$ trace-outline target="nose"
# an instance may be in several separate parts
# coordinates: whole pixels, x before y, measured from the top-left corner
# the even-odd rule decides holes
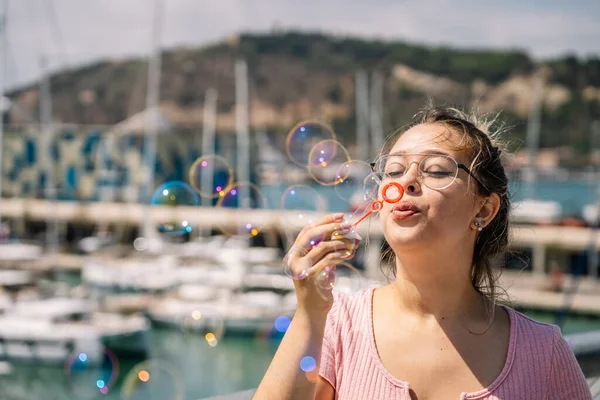
[[[406,172],[402,177],[401,185],[404,187],[405,191],[412,193],[417,193],[421,191],[421,188],[419,180],[419,171],[417,163],[412,163]]]

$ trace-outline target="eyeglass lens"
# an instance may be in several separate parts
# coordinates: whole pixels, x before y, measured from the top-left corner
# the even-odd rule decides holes
[[[458,167],[457,163],[453,158],[441,155],[428,155],[423,158],[418,165],[419,176],[421,183],[433,189],[442,189],[447,187],[454,182],[458,173]],[[409,163],[406,157],[402,155],[394,155],[382,160],[382,164],[383,170],[379,171],[384,181],[398,179],[406,173],[412,163]]]

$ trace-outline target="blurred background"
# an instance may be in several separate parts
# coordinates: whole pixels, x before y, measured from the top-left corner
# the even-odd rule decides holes
[[[594,394],[600,393],[600,234],[600,2],[508,1],[402,1],[283,1],[105,0],[0,0],[0,375],[0,399],[34,399],[198,399],[256,388],[296,309],[293,282],[284,259],[301,227],[324,212],[344,212],[351,221],[363,216],[377,186],[368,165],[388,134],[405,125],[430,97],[438,104],[498,113],[509,129],[502,136],[512,152],[505,162],[511,179],[513,237],[510,254],[497,258],[508,303],[536,319],[559,325],[576,355]],[[385,281],[379,260],[384,242],[377,221],[361,223],[357,229],[370,243],[357,249],[357,256],[326,279],[326,285],[348,293]],[[319,374],[311,365],[300,365],[310,380]]]

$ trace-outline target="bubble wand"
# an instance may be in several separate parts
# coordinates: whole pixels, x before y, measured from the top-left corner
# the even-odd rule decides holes
[[[385,185],[382,190],[382,200],[377,199],[377,200],[372,201],[369,211],[351,226],[355,227],[361,222],[374,212],[379,212],[383,207],[383,201],[392,204],[399,202],[402,198],[404,193],[403,187],[398,183],[394,182],[390,182]],[[390,196],[387,191],[393,188],[398,191],[395,196]]]

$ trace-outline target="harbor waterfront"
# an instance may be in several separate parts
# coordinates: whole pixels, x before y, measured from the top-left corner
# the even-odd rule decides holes
[[[153,329],[151,336],[151,352],[148,359],[163,363],[174,369],[183,382],[184,399],[195,400],[206,397],[227,394],[257,387],[276,350],[279,339],[262,336],[248,337],[226,337],[214,348],[207,347],[205,342],[201,337],[191,342],[183,337],[180,332],[162,329]],[[139,393],[131,397],[123,397],[122,392],[124,378],[137,360],[121,359],[119,362],[120,376],[115,385],[108,394],[97,397],[77,398],[69,386],[64,369],[60,367],[44,367],[14,364],[12,375],[0,376],[0,398],[4,400],[84,400],[96,398],[110,400],[143,400]],[[565,333],[595,330],[600,330],[600,319],[587,317],[569,316],[564,328]],[[526,311],[532,317],[545,322],[553,322],[554,315],[548,312]],[[597,369],[599,358],[588,361],[587,373],[600,373]],[[173,381],[166,376],[161,376],[163,381],[155,382],[157,386],[173,387]],[[175,397],[157,397],[149,394],[146,400],[169,400]]]
[[[202,335],[185,330],[177,316],[190,310],[189,301],[205,294],[193,285],[183,291],[177,289],[186,283],[212,285],[209,278],[195,273],[175,279],[166,274],[161,259],[170,265],[170,258],[213,256],[217,248],[224,255],[227,246],[216,241],[213,247],[183,248],[185,244],[193,245],[198,232],[228,232],[248,223],[259,228],[254,240],[276,252],[267,256],[281,269],[281,258],[293,239],[294,231],[287,222],[299,212],[276,208],[242,209],[216,207],[150,206],[135,203],[58,201],[35,199],[3,198],[0,216],[3,221],[11,221],[16,229],[54,220],[62,227],[63,237],[68,227],[109,225],[128,234],[115,238],[111,245],[119,255],[85,254],[75,250],[75,244],[65,240],[54,250],[41,247],[32,259],[20,259],[8,242],[4,246],[5,257],[0,263],[4,269],[20,270],[68,284],[72,289],[81,286],[82,281],[94,288],[90,295],[108,312],[141,312],[153,322],[147,334],[147,353],[119,355],[116,379],[104,395],[92,390],[95,382],[82,382],[72,379],[70,371],[61,365],[37,365],[11,360],[11,373],[0,377],[0,400],[60,399],[89,400],[97,398],[129,400],[156,399],[193,400],[251,389],[257,386],[278,346],[282,333],[275,329],[272,317],[264,318],[260,328],[235,328],[211,347]],[[593,269],[582,276],[576,275],[578,258],[600,248],[600,237],[594,228],[566,226],[515,224],[513,228],[512,247],[523,255],[505,259],[507,268],[500,280],[500,286],[507,289],[512,306],[543,322],[561,324],[564,335],[600,332],[600,284],[593,277]],[[143,253],[131,239],[131,233],[141,232],[145,220],[149,215],[154,226],[173,220],[187,221],[196,235],[188,243],[177,241],[153,262],[146,256],[137,260]],[[377,221],[360,226],[359,233],[370,240],[369,246],[362,248],[358,256],[365,277],[379,282],[383,280],[379,267],[382,233]],[[582,368],[589,378],[600,376],[599,339],[595,336],[591,342],[594,352],[577,357]],[[578,183],[563,190],[547,188],[547,194],[564,193],[563,203],[576,198],[582,205],[592,201],[583,194],[590,191],[591,183]],[[316,211],[315,216],[333,211],[347,211],[349,204],[341,201],[335,191],[324,188],[318,192],[327,198],[328,209]],[[136,365],[154,365],[155,371],[149,370],[153,380],[144,387],[131,387],[131,377],[136,378]],[[552,290],[553,264],[558,264],[563,272],[559,290]],[[235,273],[231,273],[229,286],[246,290],[257,282],[238,281]],[[269,281],[270,290],[291,290],[291,279],[284,282]],[[261,188],[269,198],[279,199],[284,187]],[[104,260],[105,264],[96,267],[89,260]],[[570,189],[579,195],[569,197]],[[111,365],[109,375],[115,372],[115,366]],[[27,238],[28,227],[22,237]],[[175,293],[178,299],[169,299]]]
[[[378,292],[370,301],[372,316],[340,329],[366,329],[377,353],[411,362],[410,388],[365,376],[356,386],[372,393],[346,391],[347,376],[333,384],[338,395],[370,398],[403,390],[408,397],[441,397],[485,381],[506,355],[503,372],[481,392],[490,397],[514,396],[511,377],[521,362],[529,368],[521,394],[546,383],[534,369],[549,370],[558,398],[587,390],[570,355],[572,350],[594,400],[600,400],[600,56],[590,41],[598,27],[589,6],[572,5],[562,17],[571,29],[555,41],[554,17],[562,11],[550,2],[529,7],[474,7],[448,24],[430,24],[422,4],[387,4],[344,2],[344,8],[312,2],[271,2],[273,6],[235,0],[226,6],[185,0],[142,0],[126,2],[20,1],[0,0],[0,400],[250,400],[279,348],[274,377],[259,388],[267,397],[288,389],[282,379],[295,379],[292,397],[307,397],[306,379],[314,383],[320,371],[313,347],[284,338],[297,310],[325,307],[318,297],[335,290],[336,308],[354,307],[364,292],[404,277],[421,290],[440,289],[425,306],[431,316],[414,314],[417,330],[396,339],[397,323],[376,310],[406,315],[412,307],[386,307],[385,302],[414,303],[411,293]],[[483,308],[464,301],[477,296],[470,287],[535,320],[555,325],[552,343],[541,328],[537,343],[518,318],[500,318],[483,302],[490,319],[482,334]],[[438,346],[447,355],[428,365],[424,355]],[[452,15],[451,2],[438,2],[436,15]],[[521,340],[542,356],[529,363]],[[477,353],[489,358],[484,372],[471,356]],[[438,387],[428,385],[432,370],[442,378]],[[353,359],[343,357],[334,363],[345,371]],[[492,10],[496,24],[472,23],[486,20]],[[400,15],[402,24],[380,23]],[[396,375],[406,375],[405,365],[397,365]],[[355,368],[365,370],[363,353]],[[287,358],[290,374],[280,374]],[[426,271],[430,279],[412,279]]]

